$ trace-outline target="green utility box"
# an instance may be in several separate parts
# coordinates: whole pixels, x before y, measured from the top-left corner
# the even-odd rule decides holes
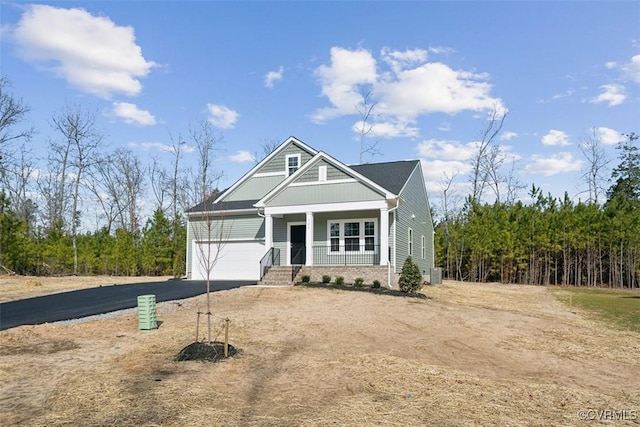
[[[155,295],[142,295],[137,297],[138,307],[138,320],[139,330],[146,330],[157,329],[156,308],[156,300]]]
[[[442,269],[440,268],[431,268],[430,271],[430,281],[431,285],[441,285],[442,283]]]

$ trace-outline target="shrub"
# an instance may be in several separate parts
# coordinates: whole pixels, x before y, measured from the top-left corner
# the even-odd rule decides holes
[[[420,270],[416,263],[413,261],[411,256],[408,256],[405,261],[402,268],[401,273],[398,284],[401,291],[408,293],[414,293],[420,290],[422,286],[422,275]]]
[[[329,275],[323,275],[322,278],[322,283],[329,283],[331,278]]]
[[[357,277],[354,281],[354,286],[358,287],[362,287],[364,283],[364,278],[360,277]]]
[[[377,289],[381,287],[381,284],[379,280],[374,280],[372,286],[372,288]]]
[[[336,285],[344,285],[344,278],[341,276],[337,276],[335,281]]]
[[[310,276],[308,275],[303,275],[302,278],[302,282],[305,283],[309,283],[310,281]]]

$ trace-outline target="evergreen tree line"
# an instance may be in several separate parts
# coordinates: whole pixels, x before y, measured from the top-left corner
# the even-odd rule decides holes
[[[447,278],[482,282],[493,281],[519,284],[597,286],[624,288],[636,288],[640,286],[640,154],[637,146],[638,136],[632,133],[618,144],[620,163],[613,170],[605,203],[573,201],[566,192],[563,199],[545,195],[534,184],[529,191],[530,203],[524,201],[481,203],[469,196],[461,211],[442,220],[436,227],[436,264],[443,267],[443,275]]]
[[[33,141],[39,137],[40,147],[44,141],[40,134],[45,130],[29,127],[29,106],[11,93],[9,80],[4,77],[0,79],[0,268],[3,272],[30,275],[104,274],[115,275],[172,275],[177,277],[185,274],[186,238],[185,210],[212,194],[220,174],[212,167],[214,153],[224,138],[206,120],[190,127],[187,138],[169,136],[172,143],[164,146],[162,152],[164,159],[152,158],[146,164],[133,150],[121,147],[113,149],[98,128],[96,114],[78,105],[67,105],[53,113],[50,121],[51,131],[46,138],[47,150],[33,150]],[[184,164],[185,153],[191,153],[190,166]]]

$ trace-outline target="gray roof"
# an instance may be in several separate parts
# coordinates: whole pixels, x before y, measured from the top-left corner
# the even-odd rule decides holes
[[[417,160],[411,160],[409,161],[399,161],[380,163],[362,164],[349,166],[350,168],[391,192],[398,195],[409,178],[419,161]]]
[[[258,200],[245,200],[237,201],[221,202],[213,204],[211,199],[209,199],[189,209],[188,209],[187,213],[205,212],[218,211],[233,210],[246,209],[252,209],[254,204],[258,202]]]
[[[380,163],[363,164],[348,166],[353,170],[394,194],[398,195],[409,178],[419,161],[417,160],[411,160],[409,161],[399,161]],[[189,209],[187,212],[190,213],[245,209],[251,209],[258,200],[247,200],[223,202],[212,204],[213,198],[205,201]]]

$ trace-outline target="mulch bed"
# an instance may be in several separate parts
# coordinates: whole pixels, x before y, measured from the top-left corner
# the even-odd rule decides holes
[[[427,296],[421,293],[409,293],[398,290],[390,289],[381,287],[379,288],[375,288],[368,286],[338,285],[334,283],[323,283],[313,282],[305,283],[301,282],[294,285],[313,288],[334,289],[348,291],[367,292],[375,294],[395,296],[408,298],[427,299],[429,298]]]
[[[225,359],[224,352],[224,343],[220,342],[214,342],[210,343],[202,342],[193,342],[185,347],[178,353],[174,359],[176,361],[203,361],[216,362]],[[238,350],[230,344],[228,346],[228,358],[238,354]]]

